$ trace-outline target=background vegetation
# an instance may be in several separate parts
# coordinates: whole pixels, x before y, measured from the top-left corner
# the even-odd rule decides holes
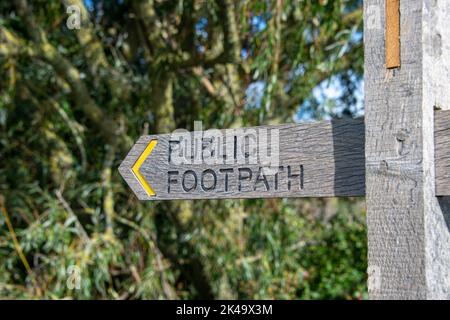
[[[361,199],[302,199],[202,201],[147,203],[139,202],[118,174],[117,167],[135,140],[142,134],[169,132],[177,127],[191,129],[194,120],[202,120],[206,128],[224,128],[350,116],[361,113],[360,88],[362,69],[362,0],[210,0],[104,0],[15,0],[0,2],[0,220],[0,296],[4,298],[167,299],[197,298],[288,299],[332,298],[357,299],[366,297],[366,240],[364,207]],[[68,29],[66,8],[71,5],[81,8],[82,22],[80,30]],[[80,271],[80,289],[73,289],[73,265]]]

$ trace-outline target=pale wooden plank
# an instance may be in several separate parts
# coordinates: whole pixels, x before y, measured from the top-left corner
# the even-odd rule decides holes
[[[272,126],[266,128],[278,128],[282,130],[285,141],[281,146],[290,147],[282,152],[282,156],[289,156],[285,153],[291,152],[295,155],[296,151],[305,153],[303,159],[308,158],[313,160],[303,162],[312,164],[313,172],[320,172],[321,176],[316,176],[309,179],[316,182],[316,186],[310,186],[309,191],[271,193],[263,194],[258,192],[242,194],[238,196],[247,197],[304,197],[309,196],[313,197],[352,196],[365,196],[365,190],[363,184],[365,177],[361,166],[364,156],[364,134],[365,129],[360,118],[354,120],[336,120],[332,122],[322,122],[314,124],[307,124]],[[131,171],[131,167],[142,152],[151,139],[157,139],[161,141],[159,152],[155,152],[146,163],[147,168],[142,169],[148,172],[147,177],[150,181],[155,179],[161,183],[168,180],[162,170],[169,170],[167,164],[151,161],[156,154],[163,153],[157,157],[163,162],[167,155],[167,135],[159,136],[144,136],[140,138],[121,167],[120,171],[137,195],[144,200],[172,199],[167,196],[155,197],[148,197]],[[450,110],[437,110],[435,116],[435,138],[436,196],[450,196]],[[204,196],[208,198],[237,198],[238,194],[228,193],[221,193],[216,196],[205,193],[179,195],[179,193],[171,196],[183,199],[194,196],[200,198]],[[326,181],[333,177],[335,183],[329,185],[328,190],[321,179],[328,175]],[[292,141],[296,132],[303,132],[302,140]],[[327,166],[322,166],[315,160],[327,158]],[[318,141],[326,141],[325,146],[319,149]],[[218,185],[223,185],[224,181],[219,179]],[[180,167],[173,167],[172,170],[180,170]],[[202,168],[205,166],[195,166],[194,168]],[[166,152],[162,150],[165,144]],[[294,144],[299,145],[297,150]],[[351,175],[347,174],[350,169]],[[312,134],[311,139],[308,134]],[[302,156],[297,156],[299,160]]]
[[[363,196],[365,187],[364,174],[364,135],[363,118],[301,124],[290,124],[247,128],[237,134],[239,141],[245,134],[254,130],[259,133],[268,130],[268,136],[272,137],[272,131],[279,131],[279,139],[269,141],[270,148],[274,150],[279,146],[279,161],[266,165],[259,163],[243,164],[236,161],[223,164],[177,164],[169,163],[169,142],[172,138],[170,134],[141,137],[119,168],[120,173],[141,200],[203,199],[246,198],[304,197]],[[149,196],[133,174],[131,168],[145,148],[152,139],[157,139],[158,143],[141,168],[141,172],[155,192],[157,196]],[[270,174],[260,175],[259,169],[275,166],[277,170]],[[220,130],[221,135],[226,134],[227,130]],[[203,175],[205,186],[201,185]],[[227,148],[226,142],[223,150]],[[246,178],[251,173],[252,177]]]
[[[446,110],[439,110],[435,112],[435,145],[436,179],[436,196],[450,196],[450,111]]]

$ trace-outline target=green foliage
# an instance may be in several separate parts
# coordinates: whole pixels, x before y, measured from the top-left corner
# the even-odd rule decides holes
[[[286,122],[305,112],[316,118],[328,116],[351,116],[354,111],[355,92],[362,75],[361,0],[182,1],[93,1],[83,17],[81,30],[68,30],[65,5],[74,4],[86,8],[81,0],[26,1],[16,0],[0,4],[0,96],[0,296],[8,298],[140,299],[217,298],[308,299],[366,299],[366,242],[364,210],[361,199],[333,199],[192,201],[163,203],[140,203],[118,175],[117,166],[140,134],[166,132],[180,127],[192,129],[193,120],[203,120],[205,128],[220,128]],[[312,90],[332,80],[340,85],[340,97],[325,101],[312,94]]]
[[[243,207],[236,207],[227,215],[225,220],[218,220],[217,212],[209,214],[202,219],[210,222],[200,224],[207,230],[200,230],[191,236],[204,246],[205,260],[211,269],[219,290],[216,295],[223,298],[264,299],[274,299],[361,298],[366,297],[365,275],[366,257],[365,229],[364,225],[365,217],[361,214],[355,216],[352,212],[362,213],[360,201],[334,201],[330,204],[328,200],[318,201],[315,205],[329,205],[328,217],[313,216],[319,213],[312,208],[308,209],[300,201],[262,200],[243,202]],[[223,282],[224,272],[229,280],[224,288]]]

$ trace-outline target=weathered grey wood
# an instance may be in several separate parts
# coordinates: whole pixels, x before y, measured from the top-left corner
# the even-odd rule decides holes
[[[286,158],[296,153],[296,149],[305,155],[298,156],[298,161],[311,164],[314,173],[319,171],[319,175],[310,176],[308,182],[308,189],[291,193],[286,190],[278,192],[268,192],[262,195],[260,191],[242,194],[243,197],[256,197],[336,196],[364,196],[364,170],[361,170],[362,160],[364,156],[364,127],[361,119],[354,120],[339,120],[314,124],[286,125],[259,128],[280,128],[283,135],[280,140],[285,140],[279,145],[285,148],[281,156],[287,159],[279,165],[295,162]],[[170,196],[148,197],[140,184],[130,169],[151,139],[157,139],[161,142],[158,147],[145,163],[143,170],[148,173],[147,178],[151,181],[159,181],[154,185],[157,189],[167,181],[164,171],[170,170],[166,160],[168,150],[167,143],[168,135],[142,137],[122,165],[120,171],[136,193],[143,199],[171,199],[177,196],[184,199],[195,196],[213,198],[239,197],[242,195],[231,192],[215,195],[208,192],[200,192],[196,194],[184,193],[181,197],[178,193]],[[438,196],[450,195],[450,110],[437,110],[435,117],[435,134],[436,192]],[[327,157],[325,161],[321,164],[315,160]],[[194,169],[203,169],[205,165],[195,165]],[[182,170],[183,168],[172,166],[173,170]],[[350,167],[351,173],[350,179],[346,176]],[[301,139],[293,139],[301,133]],[[222,166],[208,166],[212,168],[222,168]],[[304,178],[308,178],[310,171],[307,176],[304,170]],[[234,165],[230,168],[236,168],[240,165]],[[219,180],[219,186],[224,182]],[[336,182],[331,184],[332,178]],[[313,138],[308,139],[311,133]],[[317,144],[320,140],[323,144]],[[329,184],[323,184],[327,180]],[[338,159],[334,159],[336,154]],[[188,165],[184,165],[186,170]]]
[[[433,116],[435,107],[448,108],[450,87],[449,76],[450,2],[432,0],[400,1],[401,59],[401,69],[386,70],[384,48],[385,0],[366,0],[364,4],[365,79],[366,191],[368,234],[368,252],[369,294],[372,299],[399,299],[450,298],[450,237],[445,218],[449,207],[439,201],[435,193]]]
[[[450,196],[450,110],[439,110],[435,112],[435,141],[436,183],[436,196]]]
[[[169,140],[174,138],[169,134],[150,136],[142,136],[137,142],[121,165],[119,170],[126,181],[141,200],[240,198],[303,197],[363,196],[365,184],[364,177],[364,132],[363,119],[349,119],[303,124],[290,124],[249,128],[237,133],[239,139],[254,128],[258,134],[258,141],[261,137],[261,130],[267,129],[271,140],[267,143],[274,151],[279,145],[279,163],[272,162],[269,166],[284,167],[275,178],[275,172],[266,175],[267,184],[262,177],[256,182],[260,167],[267,167],[259,162],[251,164],[239,164],[234,161],[224,164],[177,164],[169,163]],[[130,169],[153,138],[159,142],[141,167],[141,173],[157,194],[150,197]],[[188,170],[193,170],[197,178],[197,187],[192,190],[185,191],[196,185],[193,173],[186,174],[186,186],[183,190],[183,175]],[[213,170],[218,182],[214,183],[213,172],[206,173],[204,177],[204,187],[200,184],[203,170]],[[225,189],[226,174],[218,170],[228,169],[228,183]],[[251,170],[252,176],[251,180],[244,179],[249,173],[247,168]],[[272,136],[275,131],[280,132],[278,141]],[[291,175],[302,175],[295,177],[288,177],[289,169]],[[239,180],[239,170],[243,170],[241,174],[242,181]],[[169,171],[173,180],[169,181]],[[229,130],[220,130],[222,134]],[[214,185],[213,190],[207,190]]]

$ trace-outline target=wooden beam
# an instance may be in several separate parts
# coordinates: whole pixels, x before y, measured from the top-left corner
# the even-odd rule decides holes
[[[385,70],[385,31],[383,27],[386,22],[385,0],[368,0],[364,2],[365,84],[365,107],[366,203],[367,207],[369,296],[373,299],[450,299],[450,231],[446,222],[450,207],[445,199],[436,197],[435,178],[434,132],[433,119],[435,106],[450,107],[450,101],[446,92],[450,91],[449,73],[450,3],[446,1],[400,1],[401,19],[400,23],[402,64],[401,69]]]
[[[290,124],[223,130],[208,133],[199,131],[189,133],[181,139],[174,134],[167,134],[151,136],[142,136],[137,142],[121,165],[119,171],[138,197],[142,200],[203,199],[303,197],[363,196],[365,192],[364,166],[364,122],[360,119],[346,119],[303,124]],[[187,146],[182,142],[187,141],[191,152],[183,164],[173,160],[182,150],[176,150],[180,145]],[[195,146],[207,147],[196,153],[211,153],[212,146],[215,159],[188,159],[196,152]],[[220,148],[215,142],[220,142]]]
[[[435,156],[436,170],[435,168],[436,176],[436,196],[450,196],[450,110],[439,110],[435,112]]]
[[[274,187],[275,179],[273,175],[267,175],[268,191],[265,187],[264,181],[260,180],[258,188],[253,190],[260,164],[249,165],[228,164],[217,165],[195,164],[171,165],[168,161],[170,135],[143,136],[138,141],[120,167],[120,172],[140,199],[146,200],[195,199],[294,197],[326,197],[349,196],[365,196],[364,138],[365,134],[363,118],[355,119],[337,120],[313,123],[243,128],[239,135],[255,130],[267,129],[270,136],[272,130],[279,130],[280,166],[284,166],[285,172],[279,171],[277,191]],[[435,112],[435,152],[436,174],[436,196],[450,196],[450,110],[440,110]],[[199,180],[204,169],[213,169],[217,174],[216,190],[204,191],[201,187],[201,181],[197,181],[197,188],[187,191],[183,190],[182,181],[185,170],[193,170]],[[291,170],[298,171],[301,163],[303,170],[303,188],[299,189],[295,185],[289,191],[286,184],[288,165],[291,165]],[[254,179],[242,181],[242,187],[240,192],[236,178],[239,174],[239,168],[250,168]],[[403,149],[408,146],[407,131],[396,136]],[[180,173],[171,182],[172,191],[168,192],[168,171]],[[225,191],[225,173],[228,174],[228,186]],[[223,171],[223,169],[233,169],[232,172]],[[221,130],[222,134],[228,130]]]

